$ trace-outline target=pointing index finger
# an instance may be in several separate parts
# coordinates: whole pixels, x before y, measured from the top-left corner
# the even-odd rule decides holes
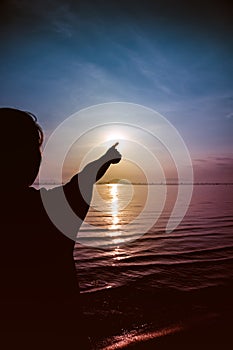
[[[116,142],[112,147],[112,148],[116,148],[119,144],[119,142]]]

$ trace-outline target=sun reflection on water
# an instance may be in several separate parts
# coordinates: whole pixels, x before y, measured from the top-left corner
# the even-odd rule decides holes
[[[117,232],[111,232],[111,237],[119,235],[118,229],[119,231],[120,226],[119,222],[120,222],[119,216],[119,212],[118,193],[118,185],[116,184],[113,184],[109,185],[110,198],[111,212],[111,221],[109,224],[108,230],[115,231]]]
[[[101,184],[95,186],[93,196],[92,204],[86,219],[82,226],[79,235],[79,241],[84,244],[89,245],[95,245],[96,247],[113,248],[127,243],[136,237],[137,232],[142,225],[140,221],[136,221],[144,206],[147,199],[147,186],[135,186],[128,181],[125,180],[119,183]],[[133,229],[129,230],[129,224],[133,222],[135,221]]]
[[[111,255],[112,259],[112,266],[116,266],[116,263],[129,258],[131,257],[131,254],[128,253],[130,252],[126,250],[121,247],[117,246],[109,253]],[[113,242],[116,244],[117,244],[117,242]]]

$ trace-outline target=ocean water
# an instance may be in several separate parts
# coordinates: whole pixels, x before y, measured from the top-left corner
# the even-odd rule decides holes
[[[133,281],[137,281],[139,286],[145,280],[150,282],[149,287],[167,287],[182,290],[198,289],[205,287],[221,285],[233,277],[232,263],[233,259],[233,185],[195,185],[193,193],[193,198],[184,219],[172,233],[166,233],[165,228],[177,191],[176,185],[170,186],[169,200],[155,225],[147,232],[134,241],[133,228],[130,233],[124,232],[121,228],[127,224],[143,210],[148,186],[140,185],[136,186],[135,195],[124,209],[125,204],[129,198],[128,185],[97,185],[100,196],[95,202],[95,207],[90,209],[87,219],[88,226],[83,225],[79,234],[83,239],[84,244],[94,245],[94,248],[78,244],[75,250],[75,254],[81,291],[85,293],[101,289],[124,286]],[[143,216],[148,220],[155,218],[156,214],[151,207]],[[155,198],[159,198],[160,186],[149,186]],[[116,210],[117,201],[123,203],[122,209]],[[101,205],[101,199],[105,200],[102,211],[97,211]],[[96,249],[99,245],[105,249]],[[132,241],[128,243],[129,236]]]
[[[195,185],[192,200],[184,219],[172,233],[166,233],[165,228],[177,195],[177,187],[173,185],[167,186],[167,198],[164,209],[159,215],[159,204],[156,206],[164,192],[163,186],[153,186],[135,185],[133,194],[129,185],[97,185],[97,196],[87,218],[80,231],[81,241],[89,246],[77,242],[74,253],[80,289],[82,294],[84,311],[89,327],[90,338],[94,349],[113,349],[126,347],[125,339],[147,339],[148,334],[158,334],[162,328],[163,332],[195,323],[205,326],[216,319],[226,329],[222,319],[229,325],[229,314],[232,309],[233,253],[233,185]],[[158,220],[144,235],[134,235],[133,229],[136,225],[127,226],[144,210],[143,219],[151,223],[157,214]],[[144,208],[149,190],[155,200],[155,207]],[[143,223],[138,222],[142,229],[144,228]],[[96,321],[101,326],[96,329]],[[129,226],[131,232],[126,232]],[[144,347],[149,349],[155,347]]]

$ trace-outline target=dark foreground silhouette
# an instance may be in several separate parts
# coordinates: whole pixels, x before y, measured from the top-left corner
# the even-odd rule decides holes
[[[27,349],[72,348],[83,350],[89,348],[86,333],[86,328],[82,314],[81,305],[73,257],[74,240],[70,239],[58,230],[50,220],[44,208],[41,197],[40,192],[31,186],[37,176],[41,160],[40,147],[43,141],[43,133],[30,113],[8,108],[1,108],[0,113],[2,130],[1,141],[1,153],[2,167],[1,178],[2,194],[1,247],[0,276],[1,280],[0,303],[1,311],[0,340],[2,349],[8,349],[22,348]],[[54,206],[61,221],[67,221],[66,213],[61,210],[62,206],[60,192],[64,193],[71,208],[80,219],[72,228],[71,236],[75,236],[88,211],[91,197],[93,184],[103,175],[112,163],[119,163],[121,156],[114,145],[99,159],[87,165],[80,173],[76,175],[65,186],[47,191],[42,188],[42,193]],[[82,183],[82,194],[79,189]],[[85,200],[82,196],[85,190]]]
[[[142,281],[131,281],[127,285],[91,293],[83,294],[84,309],[89,327],[89,333],[96,350],[121,350],[125,349],[136,350],[210,350],[217,350],[222,349],[231,350],[233,346],[233,307],[232,303],[233,283],[229,282],[220,286],[212,286],[195,290],[188,290],[184,291],[165,287],[151,288],[151,281],[149,275]]]

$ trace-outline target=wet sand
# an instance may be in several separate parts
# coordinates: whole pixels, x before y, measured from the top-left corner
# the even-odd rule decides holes
[[[132,287],[122,288],[118,290],[96,292],[93,300],[93,295],[83,295],[84,306],[84,310],[88,327],[88,331],[93,350],[138,349],[156,349],[161,350],[180,349],[232,349],[233,345],[233,308],[232,304],[233,286],[227,286],[211,287],[196,291],[183,292],[171,290],[158,290],[151,293],[139,291]]]
[[[138,335],[129,334],[125,334],[117,339],[110,345],[102,348],[102,350],[132,349],[137,350],[156,349],[160,350],[177,349],[216,349],[232,349],[233,342],[232,341],[232,335],[227,329],[223,330],[221,322],[213,318],[212,320],[200,320],[199,324],[188,325],[174,325],[169,328],[165,328],[160,330],[148,332],[140,335],[140,331]]]

